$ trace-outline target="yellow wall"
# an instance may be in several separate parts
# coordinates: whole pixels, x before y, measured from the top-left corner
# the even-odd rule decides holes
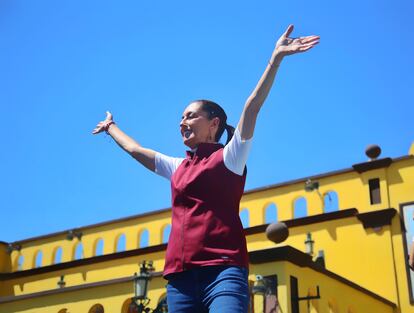
[[[399,216],[397,212],[390,226],[384,226],[381,230],[365,229],[356,217],[351,217],[303,226],[290,228],[290,237],[282,245],[289,245],[303,251],[306,232],[311,232],[315,245],[315,254],[319,250],[324,250],[328,269],[360,285],[397,304],[403,313],[414,312],[413,307],[409,302],[406,272],[406,262]],[[327,192],[336,191],[339,202],[339,210],[355,208],[360,212],[370,212],[390,208],[394,208],[399,211],[399,204],[414,201],[414,158],[404,158],[393,163],[390,167],[373,170],[360,174],[354,171],[349,171],[313,178],[320,183],[319,192],[304,192],[304,186],[306,179],[292,183],[288,183],[247,193],[243,196],[240,208],[248,210],[249,227],[265,224],[266,207],[273,203],[277,205],[278,220],[286,220],[294,218],[294,201],[302,196],[306,199],[308,216],[324,213],[324,204],[323,197]],[[57,247],[62,247],[62,263],[74,260],[76,244],[83,243],[84,258],[94,257],[96,242],[102,238],[104,242],[104,254],[116,253],[116,244],[120,235],[124,234],[126,238],[126,250],[138,249],[140,235],[144,230],[148,230],[150,247],[162,243],[163,230],[170,222],[171,211],[162,211],[98,225],[94,225],[78,228],[82,233],[81,241],[76,238],[69,241],[66,237],[67,233],[61,233],[45,238],[36,238],[15,243],[23,246],[20,251],[14,250],[9,256],[6,243],[0,243],[0,272],[5,273],[17,270],[17,261],[20,255],[24,257],[23,270],[34,269],[36,252],[43,251],[42,266],[53,265]],[[22,295],[55,289],[60,276],[64,274],[67,286],[74,286],[122,277],[128,277],[138,270],[138,263],[144,260],[153,260],[157,271],[162,271],[164,263],[164,251],[154,253],[104,262],[0,282],[0,296]],[[248,235],[247,239],[249,251],[257,250],[277,246],[261,234]],[[374,205],[370,205],[368,179],[380,178],[382,203]],[[59,301],[69,301],[73,297],[72,293],[52,295],[51,312],[58,312]],[[32,312],[23,307],[41,300],[29,300],[0,305],[0,313],[5,308],[22,306],[19,312]],[[342,301],[333,301],[328,305],[341,307],[340,312],[347,312]],[[288,289],[281,288],[279,297],[284,298],[286,306]],[[290,266],[284,266],[284,270],[278,274],[289,278]],[[94,300],[85,299],[84,306],[90,305]],[[125,301],[125,293],[120,300],[116,303]],[[300,275],[309,275],[299,270]]]
[[[316,296],[316,286],[319,286],[321,298],[316,300],[309,300],[310,312],[329,313],[329,306],[337,308],[336,313],[345,312],[352,306],[357,312],[364,313],[390,313],[394,312],[393,307],[342,282],[332,278],[306,267],[300,267],[289,262],[274,262],[251,266],[249,279],[254,280],[257,273],[264,276],[277,274],[278,284],[278,297],[281,308],[280,312],[291,312],[290,276],[294,276],[298,279],[299,297]],[[299,305],[300,312],[308,312],[308,304],[306,300],[299,301]],[[261,296],[255,296],[255,303],[257,312],[261,312],[260,308],[263,306]]]
[[[164,227],[170,224],[170,212],[163,212],[154,215],[134,218],[125,221],[113,223],[95,227],[86,227],[81,229],[83,234],[81,238],[85,258],[91,257],[95,255],[95,247],[98,240],[103,238],[104,244],[104,254],[108,254],[116,252],[117,239],[123,234],[126,236],[126,249],[129,250],[135,249],[140,247],[139,242],[140,236],[144,230],[149,230],[149,245],[154,245],[162,243],[162,234]],[[58,247],[62,247],[62,262],[70,261],[75,259],[75,252],[76,246],[79,242],[78,237],[71,240],[66,239],[66,233],[57,235],[52,237],[39,239],[23,243],[23,249],[20,251],[13,251],[11,258],[14,270],[17,270],[17,260],[20,255],[24,256],[23,270],[34,268],[35,264],[36,255],[40,250],[42,253],[42,266],[54,264],[54,255]]]
[[[4,243],[5,242],[0,242],[0,273],[9,272],[11,271],[11,260],[7,250],[8,244]]]
[[[133,286],[132,282],[128,282],[106,286],[68,292],[27,300],[17,301],[1,305],[0,312],[15,313],[57,313],[62,309],[67,308],[69,313],[87,313],[92,306],[98,303],[104,306],[105,312],[117,312],[121,313],[121,309],[124,303],[129,301],[130,298],[133,297]],[[152,300],[148,306],[154,309],[160,299],[164,294],[165,281],[161,278],[156,278],[151,281],[151,289],[149,296]]]
[[[87,265],[74,267],[68,269],[41,274],[7,281],[8,285],[13,288],[13,294],[17,296],[42,291],[52,290],[57,288],[57,284],[63,274],[66,283],[66,287],[78,286],[83,284],[92,283],[118,278],[132,276],[135,272],[139,272],[139,264],[145,260],[153,260],[155,269],[160,272],[163,266],[164,252],[146,254],[145,256],[136,256]]]

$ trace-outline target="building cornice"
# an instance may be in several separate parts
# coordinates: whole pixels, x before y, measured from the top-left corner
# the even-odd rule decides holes
[[[354,208],[350,208],[352,209],[348,209],[332,212],[319,214],[305,217],[282,221],[289,228],[308,225],[323,222],[335,220],[345,218],[351,217],[355,217],[362,222],[364,228],[375,228],[390,225],[392,219],[395,215],[397,211],[393,208],[389,208],[370,212],[360,213]],[[245,229],[245,235],[251,235],[265,232],[266,229],[269,224],[263,224]]]
[[[46,239],[58,236],[65,236],[68,232],[73,231],[84,231],[90,229],[96,228],[113,224],[120,223],[133,220],[133,219],[146,217],[156,215],[162,213],[167,213],[171,212],[171,208],[166,208],[158,210],[143,213],[130,216],[111,220],[98,223],[70,229],[65,230],[48,234],[33,237],[17,241],[11,243],[9,244],[13,244],[22,245],[34,241]]]
[[[346,168],[344,169],[338,170],[324,173],[311,176],[307,176],[302,178],[292,180],[266,186],[253,189],[249,190],[244,193],[244,195],[253,193],[258,192],[264,191],[275,188],[283,187],[299,183],[304,183],[309,179],[313,181],[319,179],[348,173],[357,172],[354,168]],[[411,159],[414,159],[414,155],[406,155],[408,156],[404,156],[392,159],[393,164],[394,163]]]
[[[281,222],[285,223],[288,228],[302,226],[317,223],[339,219],[356,216],[358,214],[358,210],[354,208],[349,209],[341,210],[338,211],[320,214],[304,217],[287,220],[281,221]],[[248,235],[256,234],[260,233],[264,233],[266,229],[269,224],[264,224],[255,226],[245,229],[245,234]]]
[[[44,291],[21,295],[16,296],[12,296],[0,297],[0,304],[35,298],[53,295],[69,292],[77,291],[87,289],[98,287],[102,287],[122,283],[131,282],[134,280],[134,276],[125,277],[97,282],[67,287],[53,289]],[[150,274],[153,277],[158,277],[162,276],[162,272],[154,272]],[[133,289],[131,285],[131,293]]]
[[[358,219],[362,222],[364,228],[377,228],[388,225],[391,225],[392,218],[394,217],[397,212],[394,208],[391,208],[383,210],[370,212],[362,213],[356,215]]]
[[[384,158],[376,160],[375,160],[356,164],[352,165],[353,169],[359,173],[363,173],[372,170],[382,168],[386,168],[390,166],[392,164],[393,160],[390,158]]]
[[[396,304],[382,297],[375,293],[364,288],[357,284],[322,267],[313,261],[311,256],[296,249],[290,246],[279,247],[259,250],[249,252],[249,259],[251,264],[260,264],[264,263],[286,261],[301,267],[307,267],[338,281],[369,296],[374,298],[394,308],[396,307]],[[0,304],[41,297],[82,290],[91,288],[102,287],[110,285],[129,282],[133,282],[134,276],[129,276],[127,277],[119,278],[103,281],[67,287],[60,288],[16,296],[12,296],[0,297]],[[161,277],[163,272],[155,272],[151,274],[154,277]]]
[[[110,220],[98,223],[61,231],[57,232],[29,238],[13,242],[7,243],[5,244],[19,245],[23,245],[23,244],[38,240],[42,240],[61,235],[66,235],[70,231],[78,230],[83,231],[90,229],[128,221],[139,218],[151,216],[156,215],[162,213],[167,213],[171,212],[171,208],[163,208],[165,209],[156,210],[134,215],[117,219]],[[284,187],[295,184],[300,183],[304,183],[308,180],[315,180],[328,177],[346,173],[357,172],[354,168],[349,168],[340,170],[328,172],[321,174],[292,180],[266,186],[249,190],[244,192],[244,195],[248,195],[253,193],[265,191],[276,188]],[[410,159],[414,159],[414,155],[408,155],[392,159],[391,160],[393,163]],[[360,163],[360,164],[371,163],[373,162]],[[385,159],[381,159],[380,161]]]
[[[8,280],[37,275],[58,271],[62,272],[67,269],[120,259],[136,256],[145,255],[151,253],[162,252],[166,250],[167,244],[163,244],[108,254],[97,256],[56,264],[36,268],[8,273],[0,273],[0,281]],[[363,228],[372,227],[378,227],[390,225],[392,217],[395,216],[396,210],[392,208],[360,214],[356,208],[343,210],[306,217],[283,221],[289,228],[298,227],[323,222],[352,217],[356,217],[360,220],[366,221]],[[250,235],[264,233],[269,224],[264,224],[245,229],[245,235]]]
[[[147,247],[124,251],[92,257],[61,263],[20,271],[16,271],[11,273],[0,273],[0,281],[8,280],[37,275],[58,271],[60,271],[63,275],[62,271],[68,269],[72,269],[76,267],[84,266],[104,262],[126,258],[136,256],[145,255],[150,253],[161,252],[166,250],[167,244],[161,244],[159,245],[151,246]]]

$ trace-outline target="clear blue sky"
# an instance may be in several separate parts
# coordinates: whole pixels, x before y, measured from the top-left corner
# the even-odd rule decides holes
[[[2,143],[0,158],[1,182],[0,194],[1,204],[0,240],[8,242],[163,208],[170,207],[169,182],[147,171],[121,150],[106,135],[92,136],[91,131],[109,109],[120,127],[144,145],[173,156],[182,156],[185,150],[178,131],[179,120],[185,106],[193,99],[206,98],[220,103],[227,111],[230,123],[236,124],[245,101],[263,72],[277,39],[289,23],[296,25],[294,36],[319,34],[322,42],[308,53],[289,57],[282,64],[274,87],[260,114],[248,166],[247,189],[344,168],[366,160],[364,149],[370,142],[381,145],[384,156],[396,157],[406,155],[414,138],[413,128],[414,44],[414,2],[410,0],[326,1],[40,1],[2,0],[0,4],[0,92]]]

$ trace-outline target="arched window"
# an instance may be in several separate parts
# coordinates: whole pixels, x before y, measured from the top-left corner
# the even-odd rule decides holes
[[[102,240],[101,238],[97,240],[95,244],[95,254],[93,255],[98,256],[103,255],[104,243],[103,238]]]
[[[149,231],[146,229],[144,229],[141,233],[140,231],[139,242],[139,248],[148,247],[149,243]]]
[[[121,234],[118,238],[116,245],[116,252],[118,252],[125,251],[126,249],[126,238],[125,234]]]
[[[296,199],[294,203],[294,212],[293,217],[296,218],[306,217],[307,215],[307,203],[305,198],[303,197],[299,197],[301,198]]]
[[[168,312],[167,298],[166,295],[163,295],[160,299],[157,305],[156,310],[158,312]]]
[[[338,313],[338,307],[336,301],[332,299],[329,299],[328,302],[328,313]]]
[[[60,310],[59,309],[58,313],[69,313],[67,309],[65,308]]]
[[[308,304],[309,312],[321,312],[320,310],[319,303],[318,299],[311,299],[310,303]],[[313,296],[317,296],[317,294],[315,288],[308,288],[308,292],[307,295],[312,297]]]
[[[170,224],[166,225],[163,229],[162,236],[162,243],[166,243],[168,242],[171,230],[171,225]]]
[[[123,304],[121,309],[121,313],[139,313],[137,306],[132,303],[131,298],[127,299],[126,299]]]
[[[23,269],[24,261],[24,257],[23,255],[19,255],[18,259],[17,257],[17,262],[16,267],[18,271],[21,271]]]
[[[324,194],[324,211],[325,213],[337,211],[339,210],[338,196],[336,192],[334,191],[330,191]]]
[[[43,256],[42,251],[39,250],[36,254],[35,257],[35,262],[34,267],[37,268],[42,266],[42,260]]]
[[[53,262],[54,264],[58,264],[61,263],[62,259],[62,249],[63,248],[59,247],[55,249],[54,253]]]
[[[272,203],[268,205],[265,210],[265,223],[267,224],[271,223],[275,223],[278,221],[277,214],[277,208],[275,204],[273,203]]]
[[[104,313],[104,307],[100,304],[96,304],[92,306],[88,313]]]
[[[132,302],[130,298],[124,301],[124,302],[121,309],[121,313],[139,313],[140,311],[135,303]],[[153,312],[168,312],[167,299],[165,295],[161,297],[161,298]]]
[[[356,313],[356,311],[354,307],[353,306],[349,306],[347,312],[348,313]]]
[[[83,258],[84,258],[84,253],[83,246],[81,242],[78,242],[75,247],[74,260],[79,260]]]
[[[245,208],[241,210],[239,216],[240,214],[241,223],[242,221],[243,228],[248,228],[249,226],[249,212],[247,208]]]

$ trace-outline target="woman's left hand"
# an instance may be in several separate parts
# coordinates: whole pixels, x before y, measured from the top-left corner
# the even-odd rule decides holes
[[[92,134],[98,134],[104,131],[108,131],[109,126],[114,123],[113,119],[113,115],[108,111],[106,113],[107,115],[105,120],[98,123],[94,130],[93,130]]]
[[[283,57],[289,55],[304,52],[312,48],[319,43],[320,37],[315,35],[295,38],[290,38],[289,36],[292,32],[294,28],[294,25],[289,25],[287,29],[283,35],[279,39],[276,44],[275,50],[279,55]]]

